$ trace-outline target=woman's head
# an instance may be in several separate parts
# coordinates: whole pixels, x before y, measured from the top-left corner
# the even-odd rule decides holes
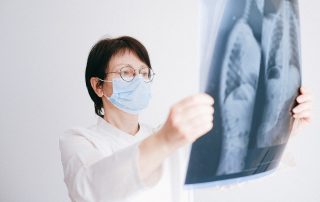
[[[116,38],[109,38],[98,41],[92,48],[90,52],[88,57],[85,75],[86,83],[87,88],[90,96],[94,103],[95,113],[103,118],[103,102],[102,98],[105,93],[109,97],[112,93],[112,84],[99,81],[97,78],[104,80],[109,80],[120,75],[115,74],[107,74],[107,72],[119,72],[121,68],[125,65],[136,67],[144,66],[145,67],[151,68],[150,60],[146,48],[137,40],[131,37],[127,36],[124,36]],[[104,84],[105,88],[103,89]]]

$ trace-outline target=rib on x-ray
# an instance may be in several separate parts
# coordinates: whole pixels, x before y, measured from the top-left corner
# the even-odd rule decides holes
[[[296,94],[296,90],[300,84],[300,77],[299,66],[300,68],[299,53],[298,32],[297,28],[298,26],[297,11],[294,6],[290,1],[283,1],[280,6],[276,14],[272,14],[264,19],[262,44],[264,55],[266,56],[264,61],[266,69],[265,70],[265,96],[267,100],[264,113],[263,114],[262,122],[258,132],[258,147],[264,147],[287,142],[287,136],[282,134],[286,132],[278,129],[278,125],[288,125],[288,121],[283,114],[288,112],[292,106],[289,106]]]
[[[201,0],[201,57],[201,90],[213,96],[216,100],[215,107],[214,128],[205,135],[192,144],[185,184],[193,184],[213,182],[222,184],[215,181],[228,180],[242,180],[252,175],[259,176],[272,170],[278,165],[280,158],[288,140],[291,131],[293,119],[290,115],[301,83],[300,63],[300,51],[299,18],[297,0]]]
[[[257,82],[261,57],[260,49],[259,45],[254,36],[250,27],[247,22],[252,0],[246,2],[244,14],[236,23],[232,29],[229,36],[226,48],[226,52],[223,61],[220,79],[221,91],[220,89],[221,116],[223,123],[222,128],[224,132],[224,138],[222,141],[222,151],[220,163],[218,169],[218,174],[227,174],[239,172],[244,168],[246,152],[249,140],[249,135],[257,86]]]

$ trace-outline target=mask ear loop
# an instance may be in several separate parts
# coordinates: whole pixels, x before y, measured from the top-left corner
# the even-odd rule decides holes
[[[97,77],[98,80],[102,82],[107,82],[112,83],[112,81],[104,80]],[[105,97],[108,101],[108,96],[105,95],[103,91],[102,97]]]

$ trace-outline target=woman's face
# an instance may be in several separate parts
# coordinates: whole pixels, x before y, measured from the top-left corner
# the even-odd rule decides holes
[[[111,72],[119,72],[121,68],[128,65],[132,67],[136,70],[136,73],[138,73],[140,68],[143,67],[149,67],[139,59],[136,55],[136,54],[130,51],[125,51],[117,54],[112,57],[109,63],[108,69],[106,73]],[[109,97],[112,95],[112,83],[110,82],[104,82],[104,85],[103,90],[105,95]],[[106,76],[105,80],[112,81],[113,78],[121,78],[119,74],[117,73],[110,73]]]

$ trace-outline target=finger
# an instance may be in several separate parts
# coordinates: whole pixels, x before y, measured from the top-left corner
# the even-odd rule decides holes
[[[311,123],[312,119],[312,117],[306,117],[299,119],[302,123]]]
[[[300,88],[300,93],[303,94],[310,94],[310,90],[307,88],[303,86],[301,87]]]
[[[198,116],[194,116],[193,118],[181,120],[181,122],[179,123],[187,125],[190,127],[194,127],[201,124],[201,123],[208,122],[213,122],[214,118],[214,115],[210,114],[209,115],[207,114],[201,114]]]
[[[296,99],[298,103],[301,103],[310,101],[311,103],[312,99],[312,96],[309,94],[301,94],[303,95],[299,95]]]
[[[179,126],[185,130],[183,131],[189,131],[194,129],[195,128],[201,127],[201,126],[206,124],[209,123],[213,122],[213,116],[211,115],[201,115],[203,116],[198,116],[193,118],[193,119],[184,120],[179,123]]]
[[[296,120],[298,124],[296,124],[296,126],[292,129],[295,131],[296,131],[303,127],[303,125],[311,123],[312,119],[311,117],[306,117],[308,118],[298,118],[294,120]]]
[[[295,107],[292,111],[294,114],[299,113],[306,110],[311,110],[311,103],[307,102],[300,104]]]
[[[202,116],[196,117],[188,122],[185,123],[187,128],[187,129],[192,130],[196,129],[196,130],[200,128],[200,129],[205,126],[209,124],[212,124],[214,120],[214,117],[211,115],[204,115]]]
[[[182,124],[185,124],[187,128],[192,128],[201,126],[201,124],[205,124],[211,122],[213,122],[213,117],[210,113],[209,115],[205,114],[207,115],[201,115],[197,116],[192,119],[187,120]]]
[[[177,106],[178,110],[183,110],[184,108],[200,104],[205,104],[212,105],[214,104],[214,100],[213,97],[205,93],[199,93],[185,98],[181,101],[177,103],[176,108]]]
[[[310,119],[311,117],[311,111],[310,110],[307,110],[303,111],[299,113],[293,115],[294,118],[296,119],[300,119],[305,118]]]
[[[180,117],[185,121],[190,121],[196,117],[208,115],[212,116],[214,113],[214,108],[210,105],[197,105],[199,106],[191,107],[190,107],[181,112]]]
[[[206,134],[214,127],[214,123],[213,122],[209,122],[209,123],[202,124],[197,127],[192,128],[190,131],[191,139],[195,140],[200,137]]]
[[[175,124],[182,124],[186,123],[189,124],[195,120],[202,116],[211,116],[213,117],[214,110],[212,106],[200,105],[201,106],[189,107],[187,109],[179,111],[175,110],[171,111],[170,116],[172,120]]]

